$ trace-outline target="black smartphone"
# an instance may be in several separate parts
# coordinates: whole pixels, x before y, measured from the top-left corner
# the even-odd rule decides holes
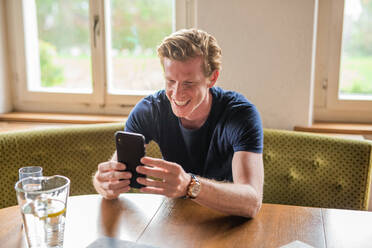
[[[139,183],[135,180],[139,177],[146,177],[141,174],[136,172],[136,167],[143,164],[139,161],[145,154],[145,139],[142,134],[126,132],[122,131],[117,131],[115,134],[116,147],[117,151],[117,156],[118,162],[124,163],[127,167],[125,171],[129,171],[132,173],[132,177],[130,180],[130,187],[135,188],[140,188],[145,186]]]

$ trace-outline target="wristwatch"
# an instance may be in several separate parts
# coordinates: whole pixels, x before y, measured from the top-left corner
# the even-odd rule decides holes
[[[191,176],[191,180],[187,188],[186,199],[189,198],[193,199],[197,197],[200,192],[201,188],[201,184],[200,182],[194,174],[190,173],[188,174]]]

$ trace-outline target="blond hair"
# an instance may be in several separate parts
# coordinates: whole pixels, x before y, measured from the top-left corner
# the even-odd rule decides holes
[[[221,49],[217,43],[216,39],[211,35],[204,31],[195,29],[182,29],[172,34],[164,39],[157,49],[158,55],[163,66],[163,59],[168,58],[173,60],[184,61],[188,59],[196,57],[201,56],[203,60],[202,68],[205,76],[208,77],[212,75],[213,71],[221,69]]]

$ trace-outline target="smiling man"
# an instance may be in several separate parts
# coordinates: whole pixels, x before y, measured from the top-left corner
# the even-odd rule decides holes
[[[262,155],[263,145],[263,134],[261,121],[257,109],[241,94],[231,91],[227,91],[215,86],[221,67],[221,50],[214,37],[201,30],[190,29],[176,32],[165,38],[158,48],[158,54],[163,67],[166,84],[165,89],[145,98],[134,107],[127,121],[125,131],[144,134],[147,143],[152,140],[158,143],[164,159],[145,157],[140,161],[145,165],[137,167],[137,171],[142,174],[162,179],[158,181],[147,178],[138,178],[138,182],[144,185],[140,192],[160,194],[173,198],[182,197],[190,198],[200,204],[228,214],[249,217],[254,217],[262,205],[263,181],[264,176]],[[129,184],[130,172],[117,172],[125,169],[125,165],[117,162],[115,153],[112,160],[98,165],[98,170],[93,180],[96,190],[107,199],[113,199],[130,190]]]

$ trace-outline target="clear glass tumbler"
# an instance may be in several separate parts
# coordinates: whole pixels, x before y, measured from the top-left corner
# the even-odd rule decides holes
[[[22,180],[23,178],[32,177],[41,177],[42,175],[42,167],[38,166],[29,166],[27,167],[23,167],[19,169],[19,180]]]
[[[17,182],[15,186],[18,203],[20,207],[24,225],[28,247],[63,247],[64,232],[65,224],[67,200],[69,195],[70,180],[66,177],[57,175],[56,176],[46,177],[31,177],[25,178]]]

